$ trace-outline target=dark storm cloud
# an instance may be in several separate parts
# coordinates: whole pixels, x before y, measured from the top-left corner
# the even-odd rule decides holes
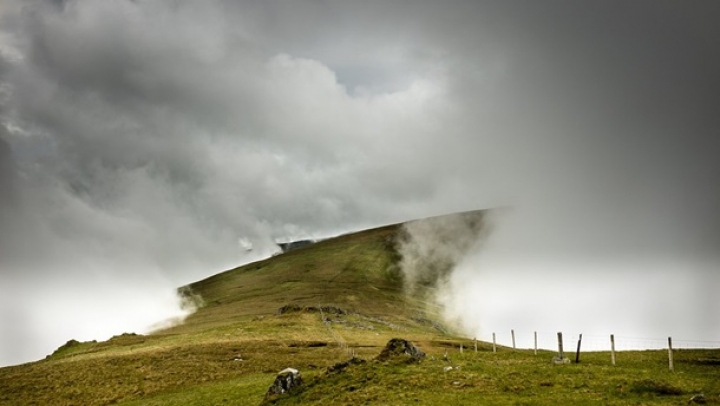
[[[561,258],[709,258],[720,240],[717,140],[720,57],[719,6],[714,2],[504,2],[500,3],[466,2],[178,2],[150,1],[9,2],[0,7],[1,183],[0,210],[3,278],[25,294],[20,302],[28,326],[12,336],[23,337],[43,328],[53,332],[36,357],[75,335],[72,328],[59,329],[32,289],[42,280],[42,300],[63,303],[66,310],[96,299],[114,309],[136,296],[158,310],[155,318],[175,315],[171,296],[155,307],[150,296],[273,251],[273,239],[329,235],[358,228],[448,212],[501,205],[515,206],[516,218],[502,223],[492,254],[509,253],[528,262]],[[143,327],[137,322],[109,325],[101,332],[80,329],[88,337]],[[687,280],[704,282],[712,278],[713,267],[692,271]],[[113,300],[87,295],[69,299],[80,290],[102,292]],[[705,293],[695,307],[718,307]],[[571,268],[559,266],[552,275],[564,278]],[[475,262],[500,266],[496,257]],[[5,310],[8,319],[17,320],[18,310]],[[478,295],[457,293],[460,300]]]

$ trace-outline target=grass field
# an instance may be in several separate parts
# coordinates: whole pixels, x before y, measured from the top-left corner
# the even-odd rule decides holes
[[[720,404],[720,350],[681,350],[675,352],[675,372],[668,372],[666,351],[619,352],[617,366],[611,366],[609,353],[583,353],[581,364],[553,365],[551,353],[500,348],[496,354],[482,341],[475,353],[472,341],[445,332],[436,322],[431,305],[404,294],[395,245],[400,226],[388,226],[328,240],[210,277],[187,288],[205,304],[181,325],[148,335],[121,334],[105,342],[70,342],[43,361],[0,369],[0,405],[229,405],[259,405],[277,372],[289,366],[301,370],[306,386],[299,392],[274,399],[274,404],[345,405],[367,404],[390,405],[487,404],[510,405],[601,404],[615,405],[686,404],[692,396],[703,392],[709,404]],[[393,336],[412,340],[429,356],[420,363],[372,361]],[[368,362],[351,366],[339,373],[326,373],[328,367],[351,358],[350,352]],[[467,348],[461,355],[460,344]]]

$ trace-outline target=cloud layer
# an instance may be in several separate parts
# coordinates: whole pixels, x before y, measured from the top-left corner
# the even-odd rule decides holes
[[[89,339],[140,328],[153,320],[177,315],[172,288],[274,251],[273,239],[320,237],[360,228],[443,213],[503,205],[514,206],[519,214],[498,251],[526,260],[552,262],[559,258],[633,257],[712,258],[720,238],[717,142],[720,64],[716,2],[697,2],[681,8],[670,2],[536,3],[408,2],[190,2],[146,1],[9,1],[0,6],[0,229],[2,320],[0,365],[40,357],[70,338]],[[716,272],[712,269],[681,276],[702,285]],[[718,306],[701,292],[696,307]],[[158,310],[142,320],[133,306]],[[652,275],[653,270],[627,270],[634,275]]]

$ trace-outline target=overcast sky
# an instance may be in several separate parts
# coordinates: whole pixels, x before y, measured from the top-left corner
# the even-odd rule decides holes
[[[151,324],[180,314],[172,289],[273,252],[273,240],[327,236],[368,227],[456,211],[503,206],[512,209],[493,219],[493,232],[455,272],[447,309],[471,332],[483,335],[494,329],[583,329],[659,337],[678,331],[689,339],[718,340],[720,209],[720,1],[441,1],[79,1],[3,0],[0,9],[0,366],[41,358],[69,339],[102,339],[127,331],[146,331]]]

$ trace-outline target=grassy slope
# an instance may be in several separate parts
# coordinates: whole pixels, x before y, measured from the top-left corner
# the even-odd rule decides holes
[[[685,404],[695,394],[704,392],[710,404],[720,403],[720,375],[716,363],[720,363],[719,351],[684,350],[677,353],[676,373],[668,372],[666,354],[661,351],[620,353],[623,362],[611,367],[608,353],[585,353],[580,364],[556,365],[550,362],[553,353],[541,352],[536,356],[530,351],[504,349],[497,353],[488,350],[459,352],[456,347],[451,353],[449,363],[440,359],[437,348],[429,347],[430,353],[436,353],[436,358],[413,364],[371,362],[350,367],[340,374],[328,374],[311,380],[302,392],[279,399],[275,405],[350,405],[370,403],[388,405],[474,405],[481,404],[504,405],[624,405],[649,404],[672,405]],[[453,366],[454,370],[444,371],[446,366]]]
[[[190,285],[192,291],[201,295],[205,303],[202,309],[188,318],[185,324],[171,332],[193,332],[210,327],[227,325],[251,316],[273,314],[282,306],[288,304],[304,307],[335,306],[351,312],[359,312],[368,316],[384,316],[406,318],[415,312],[412,307],[417,305],[406,300],[397,268],[393,240],[398,226],[389,226],[330,239],[259,262],[231,270]]]
[[[147,336],[122,335],[102,343],[79,343],[63,348],[44,361],[0,369],[0,405],[187,405],[258,404],[277,371],[289,366],[300,369],[309,385],[301,394],[280,399],[278,404],[408,404],[474,404],[485,402],[496,404],[588,403],[629,404],[645,403],[676,404],[698,390],[715,399],[720,393],[718,367],[720,352],[678,352],[676,374],[666,372],[664,352],[621,353],[618,367],[610,367],[607,354],[588,354],[583,364],[552,367],[549,352],[540,355],[503,349],[495,355],[481,342],[479,352],[458,353],[459,338],[441,334],[432,324],[419,320],[428,306],[404,295],[395,265],[397,258],[392,245],[399,227],[390,226],[335,238],[282,255],[231,270],[191,285],[192,292],[201,295],[206,304],[182,325]],[[430,360],[413,365],[371,363],[352,367],[341,374],[326,376],[324,368],[349,358],[348,351],[354,351],[359,357],[371,360],[390,338],[397,336],[413,340],[424,350],[438,358],[448,349],[459,370],[443,373],[444,361]],[[286,305],[302,307],[334,306],[349,311],[348,315],[321,314],[313,310],[276,314],[279,307]],[[659,395],[652,382],[679,390],[680,395]],[[652,387],[643,393],[643,385]]]

